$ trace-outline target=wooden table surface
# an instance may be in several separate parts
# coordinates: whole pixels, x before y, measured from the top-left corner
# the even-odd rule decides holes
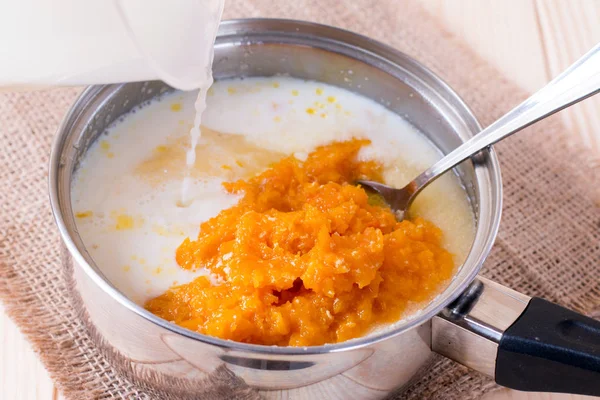
[[[535,91],[600,41],[600,0],[421,0],[427,9],[444,23],[450,31],[460,36],[503,73],[529,91]],[[17,328],[4,314],[0,305],[0,399],[13,400],[26,400],[35,399],[52,400],[62,398],[44,368]],[[600,97],[590,99],[561,113],[564,123],[576,133],[582,142],[600,155]],[[593,399],[590,397],[570,395],[527,393],[504,389],[484,396],[484,400],[572,400]]]

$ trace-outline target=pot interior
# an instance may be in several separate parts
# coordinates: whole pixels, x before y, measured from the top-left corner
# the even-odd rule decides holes
[[[242,77],[282,75],[319,81],[346,89],[370,98],[398,114],[415,126],[443,153],[448,152],[480,130],[477,121],[458,96],[437,77],[408,57],[372,40],[341,30],[302,22],[273,20],[240,20],[224,22],[221,26],[215,49],[214,72],[215,79]],[[87,252],[77,232],[70,201],[70,187],[73,174],[90,145],[109,127],[134,108],[174,89],[161,82],[141,82],[91,87],[81,95],[59,129],[53,152],[50,175],[52,205],[64,241],[89,274],[93,274],[101,286],[110,286]],[[415,317],[399,322],[392,331],[351,341],[358,344],[401,332],[427,320],[458,295],[474,277],[491,248],[499,222],[501,203],[501,185],[498,165],[493,151],[485,151],[473,161],[465,162],[455,169],[468,195],[476,223],[476,231],[473,245],[467,259],[445,291]],[[157,319],[122,296],[121,303],[150,319]],[[186,331],[188,336],[206,337]],[[343,348],[345,343],[329,346]],[[172,325],[168,329],[181,330]]]

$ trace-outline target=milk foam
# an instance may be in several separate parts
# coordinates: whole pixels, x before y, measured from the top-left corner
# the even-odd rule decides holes
[[[176,93],[167,95],[127,116],[98,139],[89,150],[75,176],[72,187],[72,202],[80,235],[91,256],[110,281],[125,294],[140,304],[176,283],[182,284],[207,271],[184,271],[175,263],[175,250],[186,237],[196,238],[200,224],[238,201],[239,197],[226,193],[221,186],[222,181],[238,179],[265,168],[281,156],[292,154],[301,159],[316,146],[353,137],[370,138],[372,145],[362,150],[359,158],[376,159],[384,164],[386,183],[402,186],[440,157],[438,151],[413,127],[402,118],[369,99],[339,88],[319,83],[290,78],[277,77],[227,80],[216,82],[208,92],[207,107],[202,116],[203,134],[198,140],[197,163],[189,177],[188,207],[179,207],[182,177],[186,176],[189,146],[189,134],[194,118],[194,93]],[[444,244],[456,257],[457,262],[464,260],[472,243],[474,224],[467,198],[454,175],[448,173],[425,190],[416,200],[413,211],[437,224],[445,233]]]

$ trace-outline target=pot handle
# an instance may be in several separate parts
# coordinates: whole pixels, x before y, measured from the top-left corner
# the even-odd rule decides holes
[[[540,298],[531,298],[480,276],[478,276],[463,294],[432,320],[432,350],[494,378],[497,383],[503,386],[522,391],[557,392],[600,396],[600,322]]]

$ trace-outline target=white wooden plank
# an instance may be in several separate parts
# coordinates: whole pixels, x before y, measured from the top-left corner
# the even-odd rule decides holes
[[[536,23],[535,5],[532,0],[480,0],[476,1],[466,0],[422,0],[421,2],[429,12],[440,20],[450,32],[458,36],[467,43],[485,59],[493,65],[504,75],[529,91],[534,91],[543,86],[547,79],[545,75],[545,61],[540,39],[540,31]]]
[[[54,386],[46,371],[29,344],[12,321],[6,316],[1,305],[0,308],[0,399],[31,400],[53,400]]]
[[[595,45],[600,42],[600,2],[593,0],[561,1],[550,1],[536,0],[536,7],[538,11],[542,38],[545,44],[547,63],[550,75],[554,76],[561,72]],[[578,134],[584,144],[600,155],[600,97],[596,96],[570,108],[560,113],[563,121],[570,130]]]
[[[541,393],[521,392],[507,389],[503,389],[488,394],[483,397],[482,400],[588,400],[597,399],[594,397],[567,394],[547,393]]]

